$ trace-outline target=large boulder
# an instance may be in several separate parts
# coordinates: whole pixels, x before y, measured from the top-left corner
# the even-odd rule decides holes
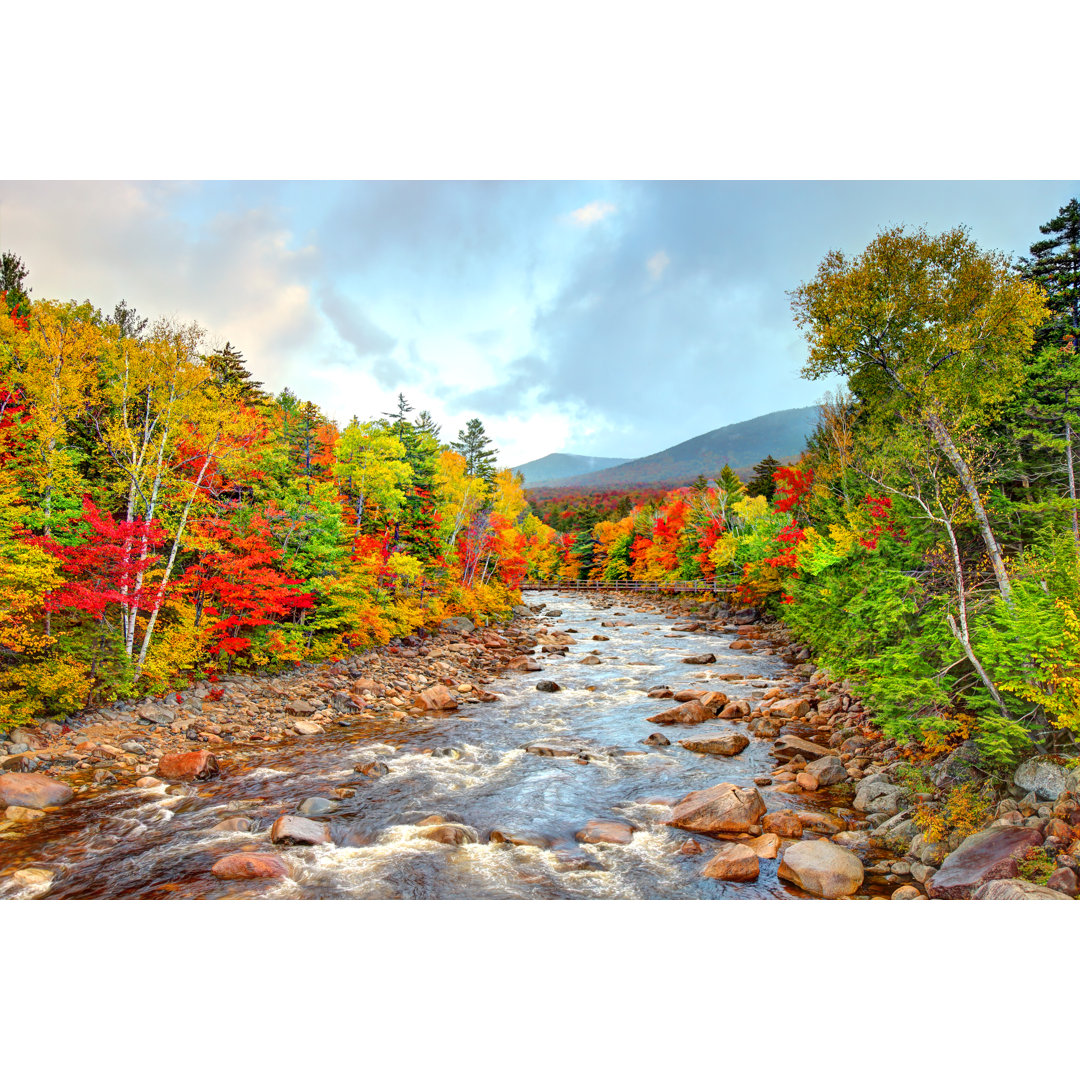
[[[783,854],[777,872],[779,878],[791,882],[808,893],[828,899],[833,899],[850,895],[856,892],[863,882],[864,872],[862,864],[858,857],[838,845],[826,840],[813,840],[794,843]]]
[[[803,772],[816,778],[819,787],[826,787],[845,782],[848,780],[847,770],[838,757],[831,755],[826,755],[808,763]]]
[[[668,824],[685,830],[712,835],[744,833],[757,826],[766,812],[766,807],[756,788],[741,788],[731,783],[723,783],[709,788],[689,793],[674,806]]]
[[[809,703],[801,699],[781,699],[772,701],[762,706],[763,714],[767,710],[770,715],[790,719],[804,717],[809,711]]]
[[[683,740],[679,744],[687,749],[699,753],[723,756],[733,756],[738,754],[748,746],[750,741],[748,737],[739,732],[727,732]]]
[[[475,629],[475,625],[472,621],[465,617],[457,617],[444,620],[441,626],[443,630],[454,633],[465,634],[471,633]]]
[[[698,701],[691,701],[672,708],[648,718],[648,722],[662,725],[685,724],[695,724],[704,722],[712,718],[712,712]]]
[[[274,823],[271,830],[271,839],[273,843],[284,844],[317,845],[331,842],[328,825],[306,818],[290,815],[285,815],[278,818]]]
[[[741,843],[727,842],[721,844],[713,858],[702,868],[701,876],[732,882],[747,882],[757,880],[760,870],[758,855],[749,847]]]
[[[1040,886],[1019,878],[994,879],[979,887],[972,898],[976,900],[1070,900],[1068,896],[1051,888]],[[931,895],[933,889],[934,879],[931,883]]]
[[[220,770],[217,760],[209,751],[200,750],[183,753],[168,754],[161,757],[155,771],[156,775],[164,780],[175,781],[189,781],[209,779],[219,774]]]
[[[777,740],[772,749],[772,755],[782,761],[786,761],[800,755],[808,762],[826,756],[835,756],[837,751],[792,735],[786,735]]]
[[[1053,801],[1063,795],[1070,785],[1070,771],[1047,756],[1029,758],[1019,766],[1014,775],[1013,782],[1026,792],[1034,792],[1038,800]]]
[[[928,891],[932,899],[970,899],[982,885],[990,881],[1017,877],[1019,861],[1030,847],[1041,845],[1042,837],[1038,829],[1010,826],[983,830],[968,838],[942,862],[940,869],[929,882]]]
[[[893,817],[899,810],[899,800],[905,789],[875,774],[865,778],[858,783],[853,804],[855,810],[871,813],[883,813]]]
[[[74,791],[68,785],[41,775],[18,772],[0,773],[0,803],[10,807],[23,807],[35,809],[42,809],[64,805],[73,799]]]

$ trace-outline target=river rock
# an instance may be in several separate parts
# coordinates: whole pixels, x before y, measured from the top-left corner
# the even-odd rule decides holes
[[[772,748],[772,755],[784,762],[800,755],[808,762],[823,757],[836,755],[836,751],[792,735],[786,735],[779,738]]]
[[[1069,770],[1048,757],[1042,756],[1028,759],[1017,768],[1012,781],[1026,792],[1032,792],[1041,800],[1052,801],[1062,796],[1068,788],[1070,777]]]
[[[425,829],[417,835],[422,839],[431,840],[448,846],[458,846],[477,842],[477,837],[473,831],[464,825],[452,823],[434,825]]]
[[[228,818],[211,827],[210,831],[233,832],[249,832],[252,824],[251,819],[245,817],[238,816]]]
[[[732,882],[747,882],[756,880],[760,872],[758,856],[750,847],[742,843],[727,842],[719,845],[716,853],[701,870],[701,876]]]
[[[738,732],[704,736],[694,739],[681,740],[680,744],[687,749],[699,753],[726,756],[733,756],[738,754],[748,746],[750,741],[748,737]]]
[[[310,702],[305,700],[287,701],[284,707],[286,713],[293,716],[302,717],[312,716],[318,709]]]
[[[715,663],[716,659],[715,655],[711,653],[707,653],[683,658],[682,662],[686,664],[699,665],[705,665]]]
[[[578,661],[579,664],[588,665],[598,665],[602,663],[601,659],[599,657],[592,655],[587,655]]]
[[[279,856],[273,854],[245,853],[228,854],[215,862],[210,870],[213,875],[223,880],[278,879],[288,877],[288,870],[286,864]]]
[[[4,813],[4,819],[18,823],[28,823],[46,816],[46,811],[42,809],[36,809],[28,807],[11,805],[7,807]]]
[[[782,809],[765,814],[761,822],[762,827],[767,833],[772,832],[783,838],[792,839],[802,838],[803,830],[803,825],[796,812]]]
[[[535,690],[542,692],[551,693],[560,691],[563,688],[557,683],[550,680],[540,680],[536,685]]]
[[[323,733],[324,729],[319,723],[313,721],[303,720],[297,720],[293,726],[295,731],[299,734],[307,736],[319,734]]]
[[[854,894],[862,884],[864,876],[863,864],[854,854],[827,840],[799,841],[791,846],[783,853],[777,872],[778,878],[791,882],[809,893],[828,899],[833,899]]]
[[[728,704],[729,700],[727,695],[718,691],[711,691],[702,695],[698,700],[703,706],[711,711],[714,716],[718,715]]]
[[[521,833],[511,830],[497,829],[491,831],[489,838],[490,843],[504,843],[516,846],[538,847],[542,849],[550,847],[551,841],[547,838],[535,834]]]
[[[763,712],[767,709],[772,716],[793,719],[805,716],[809,711],[809,705],[807,701],[800,699],[782,699],[773,701],[761,707]]]
[[[680,705],[648,718],[648,722],[662,725],[685,724],[695,724],[704,722],[712,718],[711,712],[697,700]]]
[[[376,777],[386,775],[390,770],[388,766],[382,761],[377,760],[358,764],[354,767],[354,771],[368,777]]]
[[[1037,829],[1011,826],[983,830],[968,838],[953,852],[946,857],[928,886],[929,895],[934,899],[969,899],[987,881],[1017,877],[1018,863],[1030,847],[1040,845],[1043,837]]]
[[[872,775],[860,780],[856,788],[856,794],[853,804],[854,809],[871,814],[882,813],[891,817],[899,811],[899,799],[905,790],[901,787],[890,783],[878,775]]]
[[[741,788],[731,783],[723,783],[709,788],[689,793],[674,805],[668,824],[689,831],[713,835],[747,832],[759,823],[766,812],[765,805],[755,787]]]
[[[327,825],[310,819],[291,815],[283,815],[274,822],[271,831],[271,839],[273,843],[312,845],[330,843],[330,831]]]
[[[588,844],[608,843],[613,844],[630,844],[635,828],[627,822],[607,820],[590,820],[585,826],[575,834],[575,838],[579,843]]]
[[[890,897],[891,900],[920,900],[925,899],[920,890],[915,885],[902,885],[893,892]]]
[[[781,838],[774,832],[765,832],[762,836],[743,839],[740,842],[752,850],[759,858],[772,859],[777,857],[781,843]]]
[[[156,775],[165,780],[172,781],[189,781],[209,779],[219,774],[220,770],[218,762],[214,755],[205,750],[168,754],[161,757],[156,768]]]
[[[441,684],[434,684],[413,699],[412,707],[429,711],[442,711],[458,709],[458,701],[454,694],[446,687]]]
[[[1071,897],[1076,897],[1080,891],[1080,880],[1074,870],[1068,867],[1059,867],[1045,883],[1047,888],[1053,889]]]
[[[1037,885],[1020,878],[993,879],[980,886],[975,892],[972,898],[976,900],[1068,900],[1071,898],[1051,888]],[[936,882],[936,877],[931,883],[931,896]]]
[[[441,625],[442,629],[449,632],[461,634],[467,634],[475,630],[475,625],[472,621],[465,617],[455,617],[444,620]]]
[[[513,658],[508,664],[507,667],[512,670],[518,670],[526,672],[534,672],[542,670],[542,666],[530,657],[532,656],[522,655]]]
[[[820,787],[826,787],[848,781],[847,769],[835,755],[826,755],[808,763],[804,771],[816,779]]]
[[[670,740],[660,732],[654,732],[639,742],[647,745],[666,746],[670,745]]]
[[[74,798],[74,792],[71,786],[38,774],[19,772],[9,772],[0,775],[0,802],[9,807],[25,807],[35,809],[42,809],[65,805]]]
[[[332,801],[322,797],[310,797],[302,801],[297,812],[301,815],[307,817],[315,817],[324,814],[333,809],[335,804]]]

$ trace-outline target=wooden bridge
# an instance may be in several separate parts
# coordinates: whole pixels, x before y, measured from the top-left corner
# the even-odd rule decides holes
[[[595,591],[651,591],[674,592],[716,592],[716,585],[705,581],[650,582],[634,581],[609,581],[583,580],[557,581],[527,581],[522,583],[521,590],[544,591],[574,591],[578,590]]]

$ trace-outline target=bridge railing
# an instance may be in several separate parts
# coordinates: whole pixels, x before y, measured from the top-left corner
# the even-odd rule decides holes
[[[543,591],[567,591],[576,590],[599,591],[631,591],[712,592],[716,590],[715,584],[704,581],[653,582],[631,581],[563,581],[524,581],[521,586],[522,590]]]

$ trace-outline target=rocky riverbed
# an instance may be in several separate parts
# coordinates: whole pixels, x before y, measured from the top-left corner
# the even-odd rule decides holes
[[[919,802],[933,807],[965,773],[964,748],[937,766],[937,788],[915,794],[902,781],[900,751],[876,732],[851,689],[820,672],[780,625],[684,598],[569,593],[533,594],[508,626],[480,629],[465,621],[340,662],[272,677],[229,677],[160,699],[119,706],[10,734],[0,748],[0,896],[717,897],[1068,898],[1075,895],[1080,831],[1075,775],[1051,759],[1026,763],[975,836],[926,841],[911,820]],[[1041,852],[1042,886],[1018,877],[1034,849]]]

